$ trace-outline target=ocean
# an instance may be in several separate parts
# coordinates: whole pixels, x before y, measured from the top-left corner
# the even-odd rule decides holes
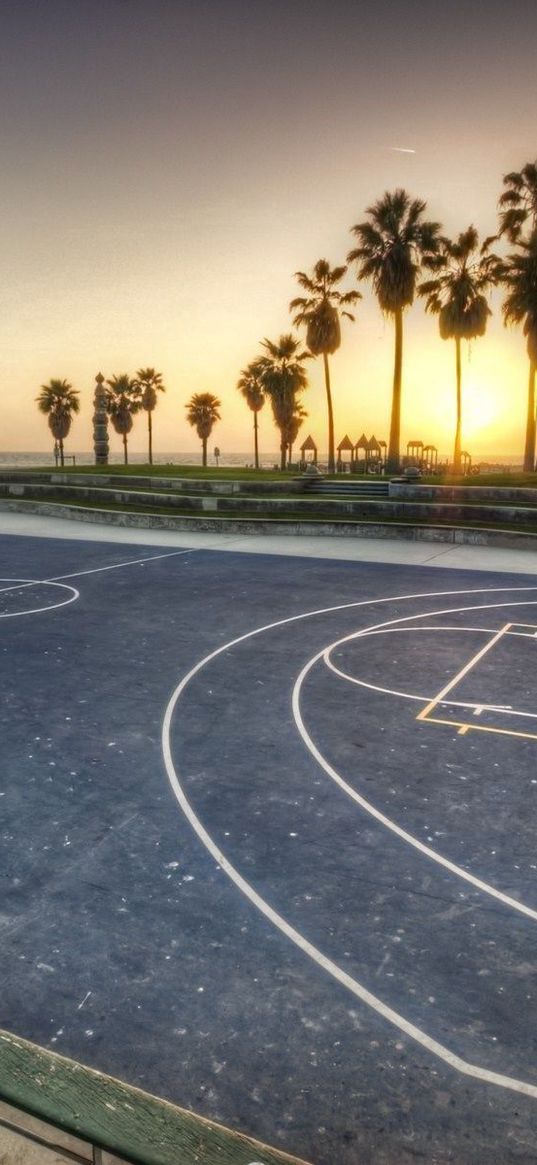
[[[55,467],[53,452],[25,452],[0,452],[0,469],[8,468]],[[153,461],[155,465],[201,465],[202,457],[201,452],[169,452],[154,454]],[[244,467],[253,463],[252,454],[242,453],[221,454],[218,464],[225,467]],[[94,452],[65,452],[65,464],[70,467],[73,463],[86,466],[94,464]],[[261,467],[270,469],[279,464],[279,452],[260,455]],[[129,465],[133,466],[147,464],[147,454],[129,452]],[[115,453],[111,451],[109,458],[109,465],[123,465],[123,451]],[[208,465],[212,467],[217,464],[211,451],[208,456]]]
[[[55,462],[52,452],[0,452],[0,469],[14,468],[21,469],[35,467],[55,467]],[[485,453],[474,456],[474,464],[492,466],[507,469],[522,469],[522,456],[513,454]],[[199,452],[169,452],[154,454],[154,465],[201,465],[201,451]],[[217,464],[223,467],[244,467],[253,465],[252,453],[222,453]],[[94,464],[94,453],[85,451],[81,452],[65,453],[65,464],[70,467],[73,463],[86,466]],[[270,469],[279,466],[279,453],[274,451],[260,455],[260,464],[262,468]],[[147,464],[147,453],[129,453],[129,464],[133,466]],[[109,454],[109,465],[123,465],[122,451]],[[208,457],[208,465],[214,467],[217,463],[211,451]],[[320,464],[326,464],[327,454],[319,453]],[[440,461],[448,460],[448,453],[439,457]]]

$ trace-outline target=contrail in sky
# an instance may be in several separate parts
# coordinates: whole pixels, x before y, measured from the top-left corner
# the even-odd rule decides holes
[[[394,152],[399,152],[407,154],[415,154],[416,150],[411,148],[393,147],[389,147],[390,150]]]

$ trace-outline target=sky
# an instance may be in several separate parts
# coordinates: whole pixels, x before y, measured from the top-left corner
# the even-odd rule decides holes
[[[401,186],[427,202],[427,214],[453,236],[473,222],[483,236],[495,233],[502,175],[537,157],[535,55],[537,8],[533,0],[329,0],[6,0],[0,0],[1,268],[0,298],[1,450],[50,450],[50,434],[34,398],[50,377],[65,378],[80,390],[81,411],[66,445],[73,450],[90,450],[93,380],[151,365],[161,372],[167,388],[154,419],[155,452],[198,449],[198,438],[186,423],[184,405],[193,392],[210,391],[222,400],[222,419],[211,438],[225,452],[251,451],[251,416],[235,387],[240,370],[260,352],[260,341],[290,331],[289,300],[299,293],[292,273],[310,269],[320,257],[339,265],[356,242],[349,230],[384,192]],[[474,455],[522,451],[528,368],[523,336],[501,325],[501,293],[494,293],[488,334],[467,347],[463,357],[463,443]],[[337,437],[388,436],[393,364],[393,323],[383,319],[370,287],[362,283],[355,324],[344,324],[342,345],[331,361]],[[405,316],[402,435],[451,450],[455,415],[454,344],[440,340],[437,321],[417,302]],[[303,402],[309,414],[302,430],[325,448],[326,412],[322,364],[314,361]],[[260,417],[262,450],[278,448],[268,406]],[[143,453],[146,441],[143,417],[136,419],[129,448]],[[120,437],[111,434],[112,449],[120,451]],[[345,287],[358,287],[350,270]]]

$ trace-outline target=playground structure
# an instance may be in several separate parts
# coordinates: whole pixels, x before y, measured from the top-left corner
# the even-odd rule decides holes
[[[447,460],[439,464],[437,447],[431,444],[425,444],[420,440],[412,440],[407,443],[406,454],[402,459],[402,469],[415,468],[428,475],[452,471],[452,467]],[[472,466],[472,455],[466,451],[461,451],[461,473],[465,476],[476,472]]]
[[[368,439],[364,432],[354,444],[347,433],[337,445],[336,473],[381,473],[385,470],[387,442],[377,440],[374,434]],[[301,457],[299,467],[302,471],[309,465],[318,465],[318,448],[310,434],[300,447]]]
[[[380,474],[385,472],[387,453],[387,443],[383,440],[378,441],[374,434],[369,439],[364,432],[354,444],[347,432],[337,446],[336,472],[356,474]],[[438,448],[432,444],[425,444],[420,440],[414,439],[407,442],[406,453],[401,459],[401,469],[414,468],[427,475],[448,472],[451,468],[448,461],[439,462]],[[302,471],[309,465],[318,465],[318,448],[312,436],[309,435],[300,447],[301,457],[299,467]],[[461,454],[461,473],[465,476],[477,472],[473,467],[471,454],[464,450]]]
[[[308,464],[317,465],[318,455],[317,447],[311,435],[308,436],[300,447],[301,457],[300,464],[300,468],[305,468]]]

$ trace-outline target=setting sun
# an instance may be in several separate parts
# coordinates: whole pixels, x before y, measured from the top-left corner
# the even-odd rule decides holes
[[[465,389],[464,412],[464,431],[466,435],[467,442],[471,442],[474,437],[484,440],[498,441],[500,437],[498,422],[501,412],[501,403],[494,399],[491,393],[490,388],[468,382]]]

